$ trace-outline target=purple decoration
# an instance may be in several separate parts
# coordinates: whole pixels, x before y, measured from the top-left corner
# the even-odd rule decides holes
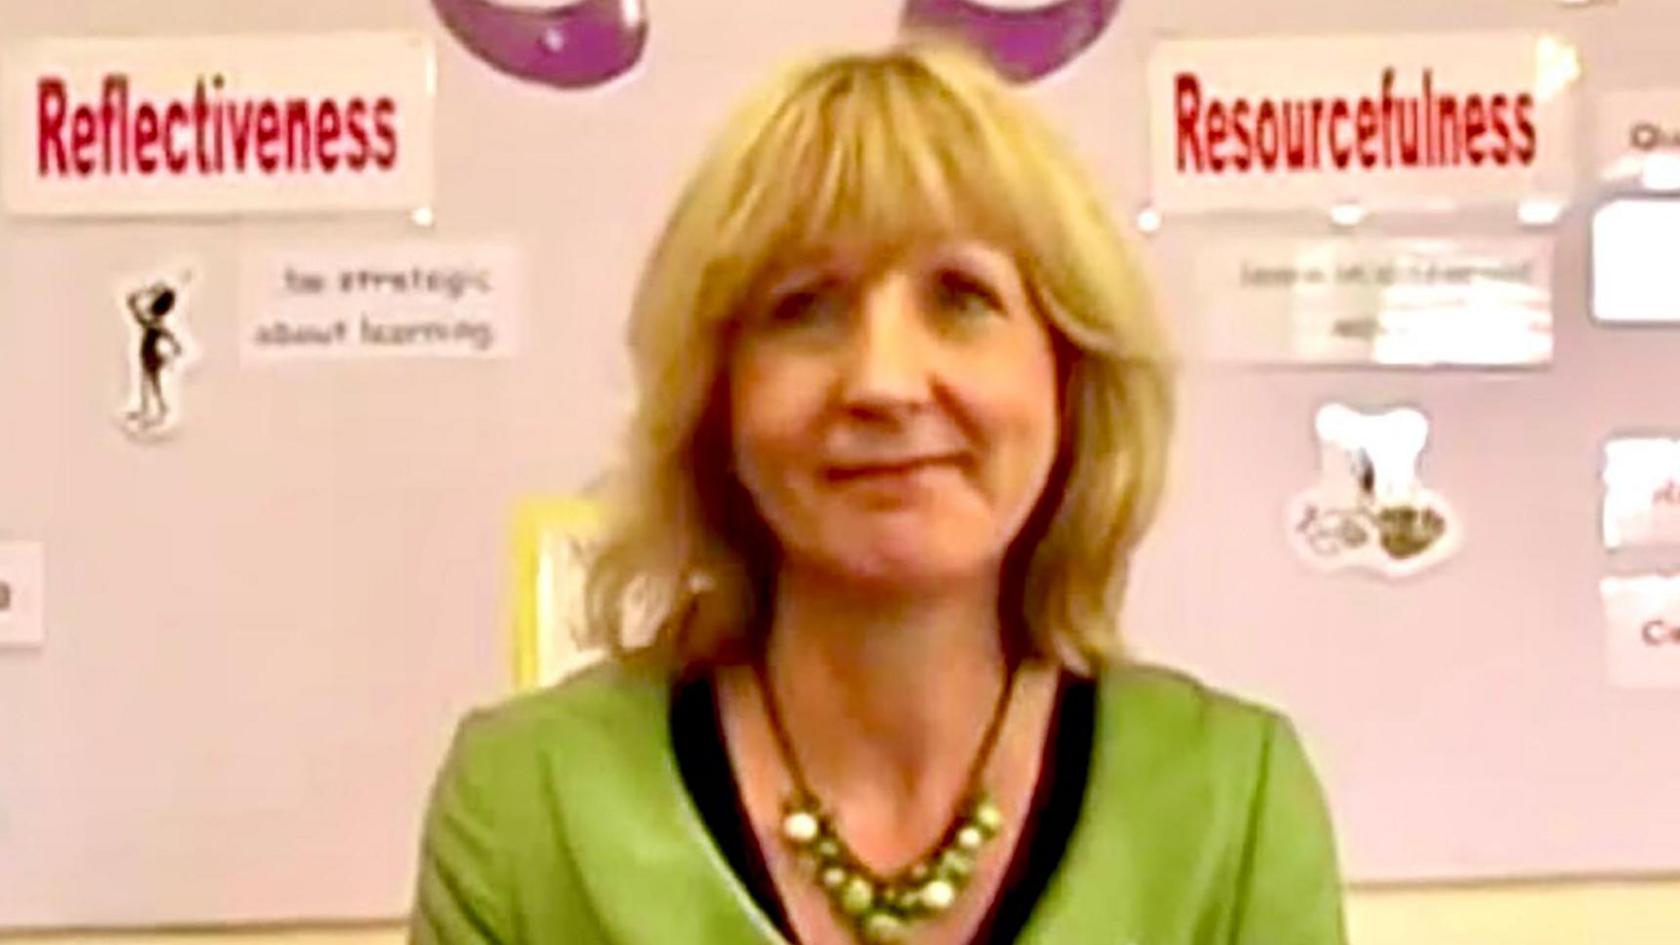
[[[1031,9],[999,9],[975,0],[907,0],[901,22],[905,28],[929,29],[957,35],[976,45],[1005,76],[1018,83],[1038,79],[1066,65],[1094,42],[1114,17],[1121,0],[1069,0]]]
[[[445,27],[471,52],[497,70],[514,77],[563,89],[582,89],[601,85],[627,72],[640,60],[646,45],[648,26],[645,0],[589,0],[563,7],[547,9],[503,7],[487,0],[431,0]]]

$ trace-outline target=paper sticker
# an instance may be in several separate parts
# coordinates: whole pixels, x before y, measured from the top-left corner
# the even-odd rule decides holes
[[[0,58],[0,172],[6,205],[15,213],[46,216],[213,215],[367,210],[408,211],[432,205],[435,66],[430,40],[424,34],[343,32],[329,34],[172,37],[33,38],[10,44]]]
[[[519,254],[509,245],[497,243],[456,243],[421,240],[402,240],[336,248],[311,246],[259,249],[247,253],[242,270],[242,358],[248,362],[339,359],[430,358],[506,358],[518,352],[524,287]]]
[[[1438,494],[1421,485],[1417,467],[1428,436],[1428,420],[1420,411],[1408,407],[1368,415],[1338,403],[1321,407],[1315,420],[1320,449],[1320,478],[1317,484],[1297,495],[1288,505],[1286,522],[1290,541],[1299,558],[1325,571],[1359,568],[1392,577],[1405,577],[1431,567],[1455,552],[1460,544],[1460,524],[1449,504]]]
[[[1610,440],[1604,446],[1602,531],[1605,547],[1612,549],[1637,546],[1680,544],[1680,439],[1641,437],[1627,437]]]
[[[1602,322],[1636,324],[1680,324],[1680,266],[1676,266],[1675,247],[1680,244],[1680,199],[1642,198],[1616,200],[1601,207],[1593,214],[1591,226],[1591,316]]]
[[[45,643],[44,604],[45,576],[43,545],[33,542],[11,541],[0,543],[0,647],[39,647]]]
[[[1573,188],[1573,134],[1568,91],[1582,71],[1574,48],[1553,36],[1524,32],[1448,32],[1167,40],[1155,46],[1148,72],[1153,201],[1163,211],[1322,209],[1351,202],[1370,208],[1431,209],[1441,205],[1566,196]]]
[[[1662,190],[1680,184],[1680,97],[1680,87],[1610,91],[1601,96],[1596,107],[1595,154],[1600,178],[1610,182],[1637,181]]]
[[[197,280],[195,267],[185,264],[165,270],[158,276],[128,280],[120,302],[122,315],[129,324],[130,390],[121,416],[124,429],[137,439],[159,439],[179,428],[183,414],[182,377],[200,357],[191,335],[186,314]]]
[[[1680,688],[1680,575],[1652,575],[1603,578],[1600,583],[1608,640],[1609,675],[1614,685],[1625,688]]]
[[[1266,239],[1225,240],[1196,250],[1196,311],[1207,356],[1224,360],[1332,364],[1521,366],[1548,363],[1553,348],[1550,241],[1542,238],[1451,240],[1346,238],[1310,240]]]

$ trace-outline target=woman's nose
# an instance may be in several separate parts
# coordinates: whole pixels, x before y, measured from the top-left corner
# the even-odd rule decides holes
[[[842,395],[847,408],[876,412],[916,407],[928,401],[931,392],[929,340],[912,284],[905,278],[892,278],[876,284],[861,298],[842,376]]]

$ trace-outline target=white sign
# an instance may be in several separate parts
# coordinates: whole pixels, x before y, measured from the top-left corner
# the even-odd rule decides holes
[[[251,362],[353,358],[498,358],[511,356],[519,349],[524,287],[520,255],[510,244],[442,242],[415,239],[333,248],[315,246],[250,250],[242,267],[242,359]]]
[[[43,546],[38,542],[0,542],[0,647],[9,646],[38,647],[45,642],[44,608],[45,574]]]
[[[1643,179],[1657,187],[1676,186],[1676,168],[1680,168],[1680,87],[1615,91],[1604,94],[1598,102],[1594,153],[1599,176],[1611,180]]]
[[[1600,587],[1608,637],[1609,674],[1614,685],[1626,688],[1680,688],[1680,575],[1642,575],[1627,577],[1608,577],[1601,580]]]
[[[1300,37],[1166,41],[1150,56],[1149,83],[1153,186],[1156,206],[1169,211],[1245,210],[1326,207],[1352,201],[1371,207],[1433,208],[1437,205],[1563,196],[1572,185],[1568,88],[1580,72],[1573,49],[1555,39],[1535,34],[1506,32]]]
[[[0,76],[0,125],[6,206],[15,213],[56,216],[213,214],[417,209],[431,205],[433,181],[433,122],[435,67],[429,39],[419,34],[350,33],[305,36],[148,39],[51,39],[17,43],[7,48]]]
[[[1603,541],[1607,548],[1680,543],[1680,440],[1656,437],[1628,437],[1611,440],[1605,444],[1603,473],[1604,493],[1602,520]]]
[[[1594,212],[1591,225],[1591,294],[1592,316],[1599,321],[1615,323],[1680,323],[1680,265],[1676,265],[1675,247],[1680,244],[1680,199],[1634,198],[1611,201]]]
[[[1352,238],[1308,240],[1250,238],[1212,243],[1199,249],[1195,264],[1196,308],[1206,355],[1219,360],[1394,365],[1528,365],[1550,361],[1552,345],[1551,251],[1546,238],[1447,240]]]

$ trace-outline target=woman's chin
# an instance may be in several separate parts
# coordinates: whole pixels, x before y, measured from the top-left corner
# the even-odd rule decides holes
[[[953,589],[977,580],[984,580],[996,577],[996,565],[971,553],[953,554],[950,549],[921,547],[911,548],[877,546],[834,556],[829,563],[836,576],[847,583],[879,590],[924,592]]]

